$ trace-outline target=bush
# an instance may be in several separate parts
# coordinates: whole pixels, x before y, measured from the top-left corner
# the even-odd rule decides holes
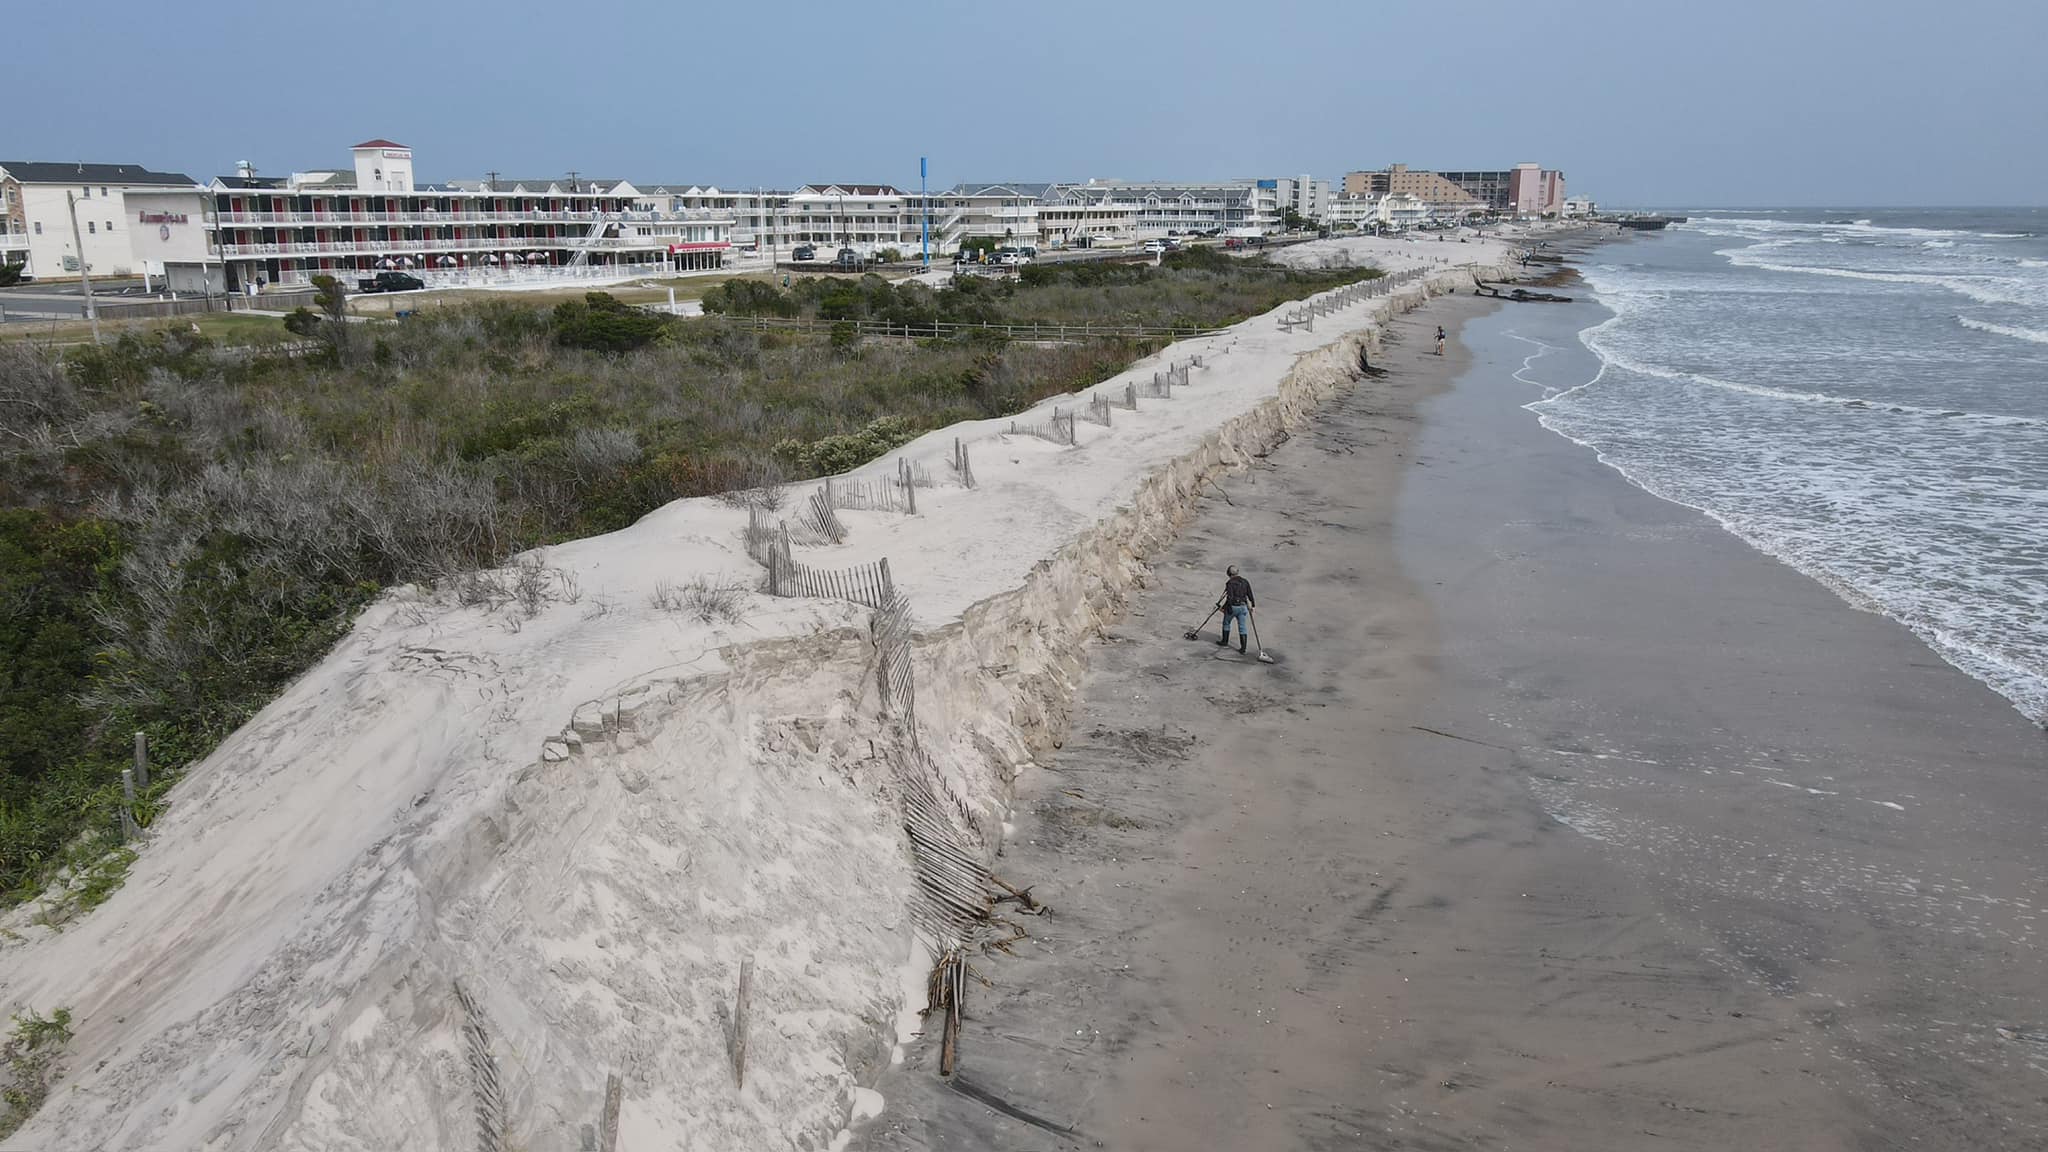
[[[646,346],[659,336],[668,326],[670,318],[620,303],[607,292],[589,292],[582,302],[568,301],[555,306],[553,320],[557,342],[563,346],[613,354],[627,352]]]
[[[774,448],[777,455],[793,462],[811,475],[832,475],[854,468],[916,438],[919,432],[902,417],[885,416],[873,420],[856,433],[827,436],[806,444],[792,439],[781,442]]]
[[[17,285],[22,281],[26,263],[0,264],[0,287],[9,287]]]
[[[33,1011],[14,1017],[12,1033],[0,1049],[7,1084],[0,1091],[5,1107],[0,1113],[0,1140],[9,1137],[30,1118],[46,1099],[51,1081],[55,1079],[62,1050],[72,1037],[71,1014],[67,1008],[57,1008],[48,1019]]]
[[[322,324],[320,316],[308,308],[300,306],[287,315],[282,323],[289,333],[303,337],[313,337],[319,335]]]

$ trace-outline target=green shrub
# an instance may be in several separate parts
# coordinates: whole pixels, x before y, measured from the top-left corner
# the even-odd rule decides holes
[[[671,318],[620,303],[608,293],[590,291],[582,302],[568,301],[555,306],[553,320],[557,341],[561,346],[614,354],[631,351],[648,345],[667,328]]]

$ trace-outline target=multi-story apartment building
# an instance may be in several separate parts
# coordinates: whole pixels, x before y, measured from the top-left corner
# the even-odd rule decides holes
[[[1383,222],[1380,215],[1384,198],[1376,195],[1357,196],[1339,195],[1330,200],[1323,219],[1327,224],[1340,229],[1368,230]]]
[[[195,191],[198,187],[188,175],[157,172],[132,164],[55,163],[0,161],[0,208],[4,208],[6,224],[0,231],[0,263],[26,264],[23,275],[44,280],[77,277],[82,271],[115,278],[140,272],[130,239],[136,228],[159,226],[137,220],[126,202],[128,194],[173,189]],[[77,238],[75,242],[71,216],[74,204],[77,212]]]
[[[1101,198],[1074,194],[1069,186],[1049,185],[1037,206],[1038,244],[1046,248],[1080,246],[1098,247],[1123,247],[1136,241],[1139,210],[1134,204],[1112,202]]]
[[[1345,174],[1343,192],[1352,196],[1407,194],[1439,210],[1483,210],[1520,215],[1556,214],[1563,209],[1564,173],[1525,163],[1506,170],[1475,170],[1432,172],[1411,169],[1399,164],[1377,171],[1359,171]]]
[[[1047,192],[1054,186],[1043,183],[1008,183],[1000,184],[962,184],[931,197],[933,251],[950,253],[973,239],[993,240],[1006,245],[1040,245],[1044,240],[1039,218]]]
[[[1536,163],[1521,163],[1513,168],[1510,189],[1510,210],[1519,216],[1557,216],[1563,213],[1566,198],[1564,174],[1560,171],[1543,169]]]
[[[1060,197],[1082,202],[1135,208],[1135,229],[1140,234],[1215,230],[1268,233],[1279,227],[1282,201],[1279,181],[1240,180],[1208,183],[1098,181],[1054,186]]]
[[[1436,172],[1413,170],[1402,164],[1395,164],[1384,170],[1350,172],[1344,177],[1343,190],[1346,195],[1359,196],[1407,195],[1436,209],[1481,210],[1487,205],[1461,185]]]
[[[212,255],[225,265],[228,290],[247,292],[267,286],[301,286],[320,273],[346,277],[382,269],[408,269],[431,280],[463,275],[494,276],[512,268],[531,269],[646,266],[650,271],[720,267],[730,242],[731,214],[715,209],[677,207],[673,197],[643,192],[626,181],[585,179],[487,180],[422,185],[414,181],[411,149],[380,138],[354,147],[354,169],[297,173],[288,179],[256,178],[250,170],[212,182],[207,227],[213,236]]]

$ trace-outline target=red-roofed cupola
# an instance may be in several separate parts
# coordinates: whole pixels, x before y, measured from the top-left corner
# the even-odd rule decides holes
[[[406,149],[408,146],[380,138],[353,145],[352,150],[357,150],[374,148],[387,149]]]

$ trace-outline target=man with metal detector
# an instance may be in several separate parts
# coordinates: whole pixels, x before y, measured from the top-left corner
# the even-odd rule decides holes
[[[1219,605],[1223,613],[1221,636],[1217,642],[1218,646],[1228,646],[1232,621],[1236,621],[1238,636],[1238,650],[1242,653],[1247,650],[1249,624],[1255,605],[1255,598],[1249,581],[1242,577],[1237,566],[1232,565],[1227,568],[1227,579]]]

